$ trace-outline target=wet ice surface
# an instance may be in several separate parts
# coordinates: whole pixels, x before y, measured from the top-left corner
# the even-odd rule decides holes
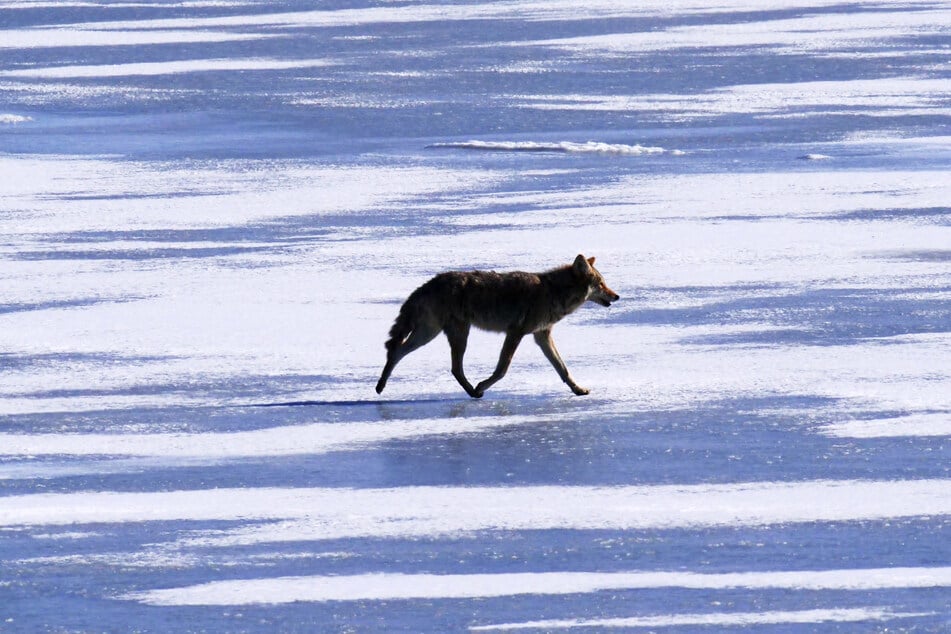
[[[0,14],[0,631],[186,631],[723,629],[943,631],[949,627],[951,481],[947,445],[951,415],[951,207],[948,56],[951,4],[944,2],[780,2],[527,2],[437,4],[178,2],[149,4],[12,2]],[[554,338],[573,375],[592,395],[573,398],[532,342],[523,343],[507,376],[480,401],[469,400],[449,373],[448,347],[442,337],[401,362],[382,397],[372,391],[384,360],[383,339],[405,296],[437,271],[474,268],[541,270],[569,262],[579,251],[592,256],[622,300],[608,309],[589,304],[554,328]],[[470,379],[491,373],[502,337],[473,332],[465,362]]]

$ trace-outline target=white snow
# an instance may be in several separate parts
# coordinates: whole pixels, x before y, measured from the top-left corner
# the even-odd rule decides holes
[[[685,614],[591,619],[552,619],[470,627],[470,631],[504,631],[526,629],[541,629],[547,631],[579,627],[592,628],[647,628],[689,626],[707,627],[712,626],[728,626],[745,627],[759,625],[877,622],[928,615],[923,613],[897,612],[887,608],[841,608],[792,611],[742,612]]]
[[[78,249],[100,257],[76,260],[8,258],[0,273],[7,305],[50,304],[45,309],[0,313],[0,346],[9,353],[87,353],[91,355],[6,370],[0,388],[2,413],[73,411],[165,403],[260,402],[260,397],[174,390],[175,383],[208,385],[242,376],[338,375],[339,383],[302,385],[276,399],[369,399],[383,359],[382,342],[399,304],[413,288],[446,266],[445,245],[451,244],[453,267],[541,270],[567,261],[580,250],[598,256],[602,273],[624,300],[609,310],[587,307],[557,327],[554,336],[578,380],[623,408],[667,407],[705,400],[712,394],[801,393],[853,399],[856,405],[923,411],[951,409],[951,394],[939,386],[949,372],[950,341],[941,334],[906,335],[901,346],[882,346],[873,339],[842,347],[683,346],[684,341],[776,328],[768,311],[742,325],[638,325],[639,311],[685,309],[663,288],[765,285],[762,296],[787,297],[814,289],[872,289],[904,294],[909,287],[939,287],[949,274],[943,262],[905,260],[904,254],[940,252],[951,240],[948,226],[876,220],[874,210],[941,208],[951,196],[945,172],[820,170],[798,173],[726,173],[626,177],[613,183],[563,191],[504,191],[504,173],[412,167],[310,167],[288,162],[224,162],[162,167],[100,159],[0,157],[0,167],[8,177],[3,204],[17,212],[0,215],[4,256]],[[113,238],[82,245],[57,239],[72,232],[225,229],[296,217],[336,214],[348,219],[315,249],[229,253],[227,241],[167,242]],[[421,389],[455,395],[459,389],[448,372],[448,351],[441,339],[403,362],[387,391],[395,397],[418,396]],[[370,239],[379,211],[405,218],[420,208],[420,197],[438,194],[441,202],[426,211],[465,231],[458,236],[389,234]],[[500,390],[564,389],[534,346],[525,344]],[[493,366],[501,342],[497,336],[474,332],[466,360],[475,371]],[[163,249],[224,249],[218,258],[155,258]],[[847,231],[830,231],[828,217],[867,212],[867,221],[849,223]],[[589,326],[617,314],[634,322],[620,327]],[[694,299],[696,309],[720,299],[713,290]],[[490,205],[519,205],[520,212],[480,211]],[[136,391],[134,387],[170,383],[165,391]],[[334,328],[315,324],[347,324],[345,339]],[[759,219],[749,224],[720,218]],[[637,372],[618,372],[628,362]]]
[[[0,49],[32,49],[70,47],[83,48],[121,46],[142,46],[176,44],[219,43],[269,39],[278,36],[269,34],[251,33],[241,33],[225,31],[171,30],[146,29],[137,31],[133,30],[99,30],[96,24],[90,24],[85,28],[75,26],[67,27],[42,27],[26,29],[14,29],[0,30]]]
[[[227,546],[355,537],[402,537],[448,535],[491,530],[592,529],[633,529],[739,525],[764,525],[793,522],[864,520],[951,514],[951,480],[864,481],[817,481],[801,482],[757,482],[719,485],[467,487],[403,487],[392,489],[249,488],[137,493],[93,492],[7,496],[0,511],[0,526],[87,524],[91,523],[187,520],[273,520],[277,522],[224,530],[186,540],[193,544]]]
[[[794,18],[754,19],[715,24],[707,23],[641,31],[632,30],[611,34],[590,35],[531,41],[533,45],[559,48],[578,55],[591,56],[629,56],[642,53],[692,48],[734,50],[739,54],[744,48],[767,47],[775,54],[831,54],[841,50],[871,48],[883,41],[896,42],[896,50],[903,50],[899,42],[906,37],[946,33],[951,22],[951,8],[939,5],[931,10],[912,10],[885,2],[873,4],[892,10],[862,12],[820,11]],[[813,9],[819,9],[818,3],[810,3]]]
[[[331,65],[332,61],[319,59],[313,60],[285,60],[261,58],[230,58],[226,59],[204,59],[99,65],[46,66],[41,68],[27,68],[0,72],[0,76],[9,77],[52,78],[82,78],[166,75],[184,73],[223,71],[253,71],[313,68]]]
[[[445,575],[419,574],[374,574],[330,576],[314,576],[221,581],[187,587],[153,590],[123,597],[154,605],[233,605],[259,603],[274,604],[304,601],[387,601],[391,600],[484,598],[523,595],[556,595],[653,588],[726,589],[733,588],[803,590],[879,590],[883,589],[951,587],[951,567],[804,570],[727,573],[657,572],[638,571],[600,573],[594,572],[555,572]]]
[[[4,8],[11,9],[71,8],[78,7],[87,8],[91,7],[100,8],[139,8],[150,5],[148,3],[131,1],[125,2],[113,2],[109,0],[12,0],[4,3]],[[196,9],[208,7],[221,8],[254,5],[254,0],[181,0],[162,2],[163,7]]]
[[[619,54],[695,46],[773,46],[779,52],[824,51],[830,54],[887,39],[897,41],[912,35],[944,32],[949,20],[949,10],[928,2],[870,3],[890,10],[865,13],[821,11],[841,4],[833,0],[813,0],[750,2],[746,0],[700,3],[690,0],[666,2],[631,3],[602,0],[583,3],[562,0],[543,3],[531,1],[437,5],[424,4],[331,10],[237,14],[224,16],[100,21],[42,27],[0,30],[0,48],[83,47],[261,40],[283,35],[259,30],[263,28],[288,29],[438,21],[523,19],[528,20],[566,20],[709,14],[798,8],[818,13],[790,19],[745,20],[736,24],[680,26],[655,31],[566,38],[512,43],[560,47],[574,52]],[[221,6],[242,6],[228,1]]]
[[[951,111],[947,96],[947,81],[910,76],[873,79],[745,84],[718,88],[694,94],[666,94],[608,95],[583,94],[523,95],[513,94],[508,97],[527,108],[547,110],[610,111],[655,113],[679,120],[742,113],[759,115],[770,118],[782,118],[812,116],[821,117],[833,112],[840,114],[860,114],[866,116],[889,117],[900,115],[948,115]]]
[[[252,431],[219,433],[31,434],[14,434],[0,433],[0,455],[119,456],[163,457],[172,461],[183,458],[213,461],[231,458],[314,454],[350,450],[394,440],[418,438],[422,436],[468,434],[503,427],[556,422],[565,419],[566,415],[510,416],[446,418],[358,423],[336,423],[324,422],[305,425],[281,426]],[[0,479],[2,479],[5,465],[0,465]]]
[[[938,413],[924,413],[885,419],[853,420],[827,425],[821,428],[821,432],[830,436],[848,438],[871,438],[917,436],[951,436],[951,412],[940,412]]]
[[[850,12],[821,12],[823,8],[841,5],[834,0],[765,0],[759,3],[748,0],[724,0],[716,2],[698,2],[694,0],[655,1],[634,4],[615,0],[597,0],[580,5],[572,0],[559,0],[541,3],[534,0],[455,4],[420,4],[327,10],[284,11],[192,18],[141,19],[80,23],[74,26],[115,31],[154,29],[237,29],[247,27],[334,27],[371,24],[444,21],[521,19],[528,20],[568,20],[681,15],[696,15],[788,9],[813,10],[818,14],[795,19],[754,21],[745,21],[731,29],[729,24],[720,28],[735,36],[746,27],[762,24],[760,37],[769,36],[776,38],[801,29],[850,34],[856,31],[865,34],[865,38],[895,36],[917,29],[941,31],[941,17],[947,13],[925,0],[906,0],[899,3],[878,1],[869,4],[892,9],[867,15]],[[681,27],[664,33],[690,32],[691,27]]]
[[[622,155],[662,154],[669,152],[678,156],[683,153],[677,150],[669,151],[661,147],[623,144],[614,144],[591,141],[581,143],[577,142],[543,142],[521,141],[486,141],[470,140],[472,141],[435,143],[428,147],[435,148],[487,150],[494,151],[562,152],[573,153],[617,154]]]
[[[949,218],[951,139],[940,128],[951,112],[947,79],[951,5],[948,1],[736,0],[381,2],[353,8],[288,10],[250,1],[13,0],[0,13],[21,12],[0,30],[0,128],[0,418],[0,529],[16,543],[3,563],[26,585],[5,588],[49,597],[50,620],[2,604],[0,620],[28,629],[90,629],[81,615],[55,624],[56,608],[83,610],[120,631],[151,607],[96,613],[104,596],[158,607],[353,602],[308,608],[356,616],[364,601],[456,601],[549,595],[567,606],[555,614],[485,610],[476,621],[452,615],[475,630],[783,626],[808,630],[829,623],[931,627],[951,570],[924,535],[951,516],[951,482],[939,462],[951,425]],[[481,401],[467,400],[449,372],[449,350],[443,337],[402,362],[381,398],[374,393],[387,330],[407,294],[445,269],[545,270],[580,254],[590,255],[622,300],[608,310],[588,305],[554,329],[561,354],[590,397],[574,400],[532,342],[523,343],[505,380]],[[678,549],[681,534],[713,539],[694,569],[657,551],[594,553],[586,531]],[[465,361],[470,378],[486,376],[495,365],[502,337],[473,331]],[[638,592],[649,604],[602,616],[599,593]],[[840,529],[850,538],[800,564],[798,551]],[[514,535],[525,545],[525,561],[489,549]],[[652,465],[622,474],[607,471],[625,452]],[[743,538],[755,532],[774,549],[766,561]],[[745,608],[717,603],[732,591],[750,595]],[[684,599],[674,608],[648,600],[668,592]],[[199,630],[222,612],[194,610]],[[380,621],[399,630],[398,602]],[[69,599],[60,598],[63,578],[77,580]],[[801,438],[812,455],[790,455]],[[431,540],[436,556],[418,557]]]

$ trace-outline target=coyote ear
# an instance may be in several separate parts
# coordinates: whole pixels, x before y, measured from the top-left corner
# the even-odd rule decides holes
[[[595,262],[595,257],[593,256],[586,259],[589,265],[593,266]]]
[[[580,275],[586,275],[590,273],[590,264],[581,253],[576,258],[573,265],[574,271]]]

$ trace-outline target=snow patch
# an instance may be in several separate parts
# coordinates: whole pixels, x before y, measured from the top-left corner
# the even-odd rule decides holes
[[[850,113],[880,117],[903,115],[946,115],[951,113],[945,98],[946,82],[940,79],[907,76],[887,78],[731,85],[695,94],[649,94],[627,95],[567,94],[513,94],[506,97],[519,107],[543,110],[568,111],[643,112],[680,120],[686,120],[732,114],[750,114],[779,119],[824,116],[832,112],[840,114]]]
[[[184,543],[209,546],[228,546],[359,537],[400,537],[454,535],[493,530],[621,530],[710,526],[755,526],[795,522],[866,520],[951,514],[951,480],[763,482],[715,485],[468,487],[408,487],[377,489],[320,488],[257,488],[167,491],[142,493],[92,492],[7,496],[0,510],[0,526],[45,525],[188,520],[279,520],[265,525],[243,526],[189,537]]]
[[[96,532],[66,531],[68,532],[48,533],[38,533],[30,535],[34,539],[40,539],[57,541],[60,540],[77,540],[103,537],[104,534]]]
[[[915,436],[951,436],[951,413],[947,412],[919,414],[894,418],[865,420],[855,420],[827,425],[821,428],[821,433],[835,437],[860,438],[904,437]]]
[[[31,117],[13,114],[0,114],[0,124],[17,124],[26,122],[34,120]]]
[[[281,37],[276,34],[190,30],[151,30],[147,28],[123,30],[102,30],[94,23],[90,23],[84,28],[74,25],[67,27],[43,27],[5,30],[0,33],[0,49],[34,49],[67,47],[84,48],[122,46],[140,46],[174,44],[204,44],[237,42],[267,39]]]
[[[906,10],[858,12],[824,12],[783,19],[742,20],[717,24],[678,25],[662,29],[567,37],[541,40],[511,42],[516,46],[532,45],[558,48],[580,56],[595,57],[631,56],[640,53],[693,48],[768,48],[777,55],[808,54],[828,54],[843,50],[864,49],[883,42],[893,42],[895,51],[914,45],[901,42],[904,38],[923,37],[929,34],[941,37],[951,17],[951,11],[944,6],[930,10],[910,11]],[[754,9],[766,12],[765,6]]]
[[[550,423],[567,416],[509,416],[445,418],[357,423],[318,423],[227,433],[84,434],[0,434],[0,455],[13,456],[138,456],[215,460],[231,458],[310,454],[359,449],[375,443],[440,434],[464,434],[539,422]]]
[[[378,573],[344,576],[309,576],[219,581],[179,588],[158,589],[127,595],[122,598],[154,605],[210,605],[277,604],[304,601],[376,601],[422,599],[458,599],[532,595],[557,595],[654,588],[722,589],[863,590],[946,587],[951,586],[951,567],[849,569],[716,573],[674,572],[556,572],[453,575]]]
[[[332,62],[325,60],[285,60],[262,58],[233,58],[231,59],[203,59],[172,61],[98,65],[75,65],[11,70],[0,72],[0,76],[40,78],[83,78],[168,75],[195,72],[279,70],[322,67],[329,66]]]
[[[442,149],[467,149],[491,151],[524,152],[543,152],[611,154],[626,155],[663,154],[684,155],[682,151],[649,146],[607,143],[591,141],[582,143],[576,142],[542,142],[520,141],[507,142],[481,141],[473,140],[464,142],[451,142],[430,144],[427,148]]]
[[[754,625],[834,623],[880,621],[928,616],[934,613],[912,613],[894,612],[887,608],[870,607],[866,608],[838,608],[792,611],[674,614],[651,616],[593,619],[555,619],[470,627],[470,631],[504,631],[526,629],[554,630],[580,627],[591,628],[629,628],[699,626],[735,626],[742,627]]]

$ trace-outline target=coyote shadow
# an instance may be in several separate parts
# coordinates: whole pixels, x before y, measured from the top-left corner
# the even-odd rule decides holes
[[[268,403],[260,403],[252,404],[251,407],[265,408],[286,407],[318,407],[322,406],[343,407],[377,406],[384,405],[415,405],[449,403],[453,403],[464,399],[458,397],[454,398],[446,397],[444,398],[398,399],[339,400],[304,400]]]
[[[595,405],[594,401],[579,402],[568,397],[554,398],[548,394],[531,397],[516,395],[508,397],[500,393],[501,398],[474,400],[460,392],[444,396],[438,395],[399,399],[366,399],[330,400],[308,399],[274,402],[261,402],[248,406],[255,409],[286,413],[280,416],[295,420],[313,416],[308,410],[333,412],[332,418],[339,422],[402,420],[425,420],[437,418],[464,418],[472,416],[539,416],[543,417],[575,410],[584,411]]]

